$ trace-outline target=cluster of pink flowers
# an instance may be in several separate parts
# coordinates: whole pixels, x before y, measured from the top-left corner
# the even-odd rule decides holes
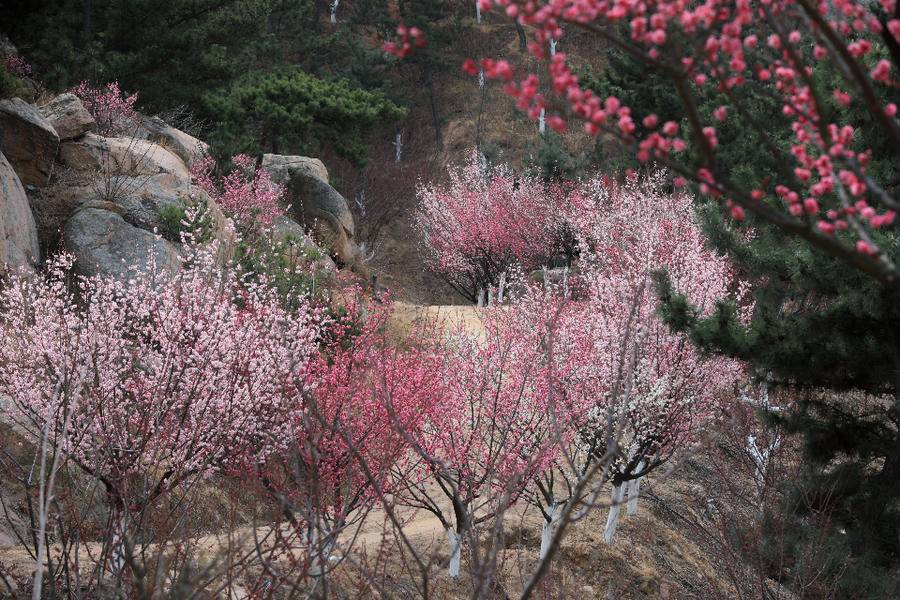
[[[717,302],[736,289],[743,317],[748,320],[751,305],[746,301],[747,285],[739,281],[728,262],[705,247],[703,233],[693,213],[691,196],[683,193],[665,194],[665,177],[658,172],[642,180],[632,179],[622,186],[615,185],[596,189],[598,202],[594,211],[582,213],[578,228],[585,241],[585,251],[580,258],[579,290],[586,298],[572,314],[576,325],[594,343],[591,352],[585,354],[597,369],[597,381],[613,382],[618,374],[629,369],[633,374],[627,395],[604,392],[597,413],[605,417],[610,409],[626,418],[626,443],[647,466],[662,459],[692,440],[701,425],[718,411],[743,373],[740,363],[723,357],[702,357],[684,334],[673,333],[656,314],[658,302],[650,276],[653,271],[665,269],[676,289],[685,294],[705,314],[709,314]]]
[[[711,313],[717,301],[736,291],[742,318],[748,319],[752,306],[747,297],[748,285],[737,280],[729,262],[705,248],[702,231],[694,216],[690,195],[665,193],[666,176],[657,173],[642,180],[634,178],[622,186],[597,179],[584,183],[579,192],[584,201],[574,223],[583,250],[573,271],[569,294],[551,285],[528,284],[511,305],[491,310],[485,317],[488,328],[517,350],[507,353],[513,364],[490,372],[502,372],[514,387],[521,385],[515,373],[530,372],[527,388],[534,391],[524,407],[515,407],[518,420],[528,424],[514,429],[512,450],[533,458],[507,472],[527,476],[525,499],[540,506],[549,524],[559,504],[580,501],[555,489],[554,480],[573,484],[596,461],[615,448],[615,459],[608,473],[619,492],[626,481],[640,479],[697,440],[705,426],[734,401],[734,390],[745,375],[743,365],[729,358],[702,356],[685,334],[673,333],[657,314],[658,302],[651,278],[652,272],[665,268],[677,290],[687,295],[705,315]],[[524,439],[541,440],[533,447],[521,445]]]
[[[102,135],[111,136],[122,135],[131,133],[137,125],[138,114],[135,110],[135,105],[138,99],[138,94],[125,95],[120,88],[118,82],[110,82],[103,88],[96,88],[84,80],[75,88],[70,91],[79,98],[97,123],[97,132]]]
[[[879,277],[894,280],[900,275],[872,238],[871,230],[894,224],[900,203],[873,178],[866,166],[873,157],[871,149],[861,148],[854,123],[836,121],[827,101],[862,110],[881,133],[897,144],[900,140],[896,103],[880,101],[880,90],[896,88],[898,76],[885,47],[900,40],[896,0],[873,2],[842,0],[831,3],[784,0],[754,4],[748,0],[689,3],[677,0],[648,3],[631,0],[478,0],[482,10],[496,8],[536,31],[529,50],[539,59],[547,61],[551,92],[562,100],[564,109],[547,117],[548,126],[562,132],[573,119],[581,119],[588,135],[609,134],[635,150],[639,161],[654,160],[695,181],[705,193],[721,198],[738,221],[750,212]],[[650,68],[669,77],[681,97],[703,164],[696,168],[679,157],[688,148],[676,122],[661,122],[655,114],[636,115],[615,96],[599,97],[580,83],[563,51],[547,57],[548,40],[559,40],[568,28],[587,30],[642,61]],[[717,126],[734,117],[739,87],[780,99],[782,113],[790,119],[791,150],[784,157],[785,170],[746,189],[736,184],[714,167],[719,141]],[[518,81],[509,61],[485,58],[479,62],[486,76],[504,82],[504,90],[517,100],[517,106],[536,120],[543,109],[556,111],[540,88],[537,74],[527,74]],[[708,123],[698,111],[694,95],[708,92],[724,93],[731,104],[717,108]],[[827,95],[821,94],[813,80],[815,70],[826,63],[844,80]],[[471,59],[462,67],[472,74],[479,68]],[[629,33],[619,37],[616,25],[627,23]],[[673,52],[669,40],[679,38],[678,54]],[[636,122],[642,121],[646,133],[638,137]],[[783,210],[770,201],[775,198],[783,200]]]
[[[284,186],[274,183],[266,169],[258,168],[251,157],[242,154],[233,157],[231,161],[233,168],[228,174],[221,176],[216,175],[216,161],[208,156],[197,162],[191,167],[191,173],[194,184],[202,189],[232,218],[241,226],[252,228],[258,224],[269,225],[276,218],[284,213],[283,202],[285,191]]]
[[[32,67],[27,61],[17,54],[11,54],[3,58],[4,62],[5,68],[9,73],[19,77],[29,77],[32,73]]]
[[[516,176],[504,167],[498,167],[488,174],[474,151],[462,167],[449,170],[449,182],[445,185],[421,185],[417,191],[419,207],[416,217],[416,226],[426,243],[428,265],[434,271],[442,275],[463,294],[476,301],[478,290],[496,286],[500,275],[517,263],[533,269],[552,252],[555,231],[549,224],[550,216],[560,214],[560,203],[551,201],[548,190],[541,181],[529,176]]]
[[[247,284],[235,270],[217,267],[213,251],[198,251],[178,274],[170,277],[151,268],[126,282],[101,277],[75,278],[75,290],[69,288],[72,261],[64,256],[51,265],[49,279],[16,278],[1,293],[3,331],[16,333],[0,337],[0,391],[5,399],[3,411],[38,443],[47,430],[66,455],[105,486],[112,511],[136,510],[192,478],[204,477],[219,469],[261,460],[284,447],[287,425],[282,417],[294,395],[309,391],[308,365],[315,355],[318,330],[313,310],[285,311],[275,291],[264,284]]]
[[[400,58],[404,58],[412,52],[413,47],[420,48],[424,47],[427,43],[424,33],[417,27],[408,27],[403,24],[399,24],[396,30],[398,41],[387,42],[383,46],[384,51]]]

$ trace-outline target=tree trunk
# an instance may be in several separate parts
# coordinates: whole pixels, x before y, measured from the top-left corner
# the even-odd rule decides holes
[[[643,477],[639,477],[628,482],[628,490],[627,515],[635,515],[637,512],[637,507],[641,481]],[[638,472],[642,471],[644,467],[644,461],[639,461],[637,468]]]
[[[549,521],[545,518],[542,528],[542,532],[539,559],[542,560],[546,557],[554,531],[561,515],[562,503],[553,502],[548,510]]]
[[[612,503],[604,531],[604,542],[611,545],[616,530],[622,502],[624,495],[624,484],[613,485],[611,497]]]
[[[446,530],[450,546],[450,559],[448,569],[449,576],[456,581],[459,577],[460,573],[462,537],[460,533],[448,527]]]
[[[527,48],[527,43],[525,31],[521,24],[519,22],[516,18],[515,23],[519,44],[519,52],[525,52]]]
[[[426,83],[428,90],[430,107],[432,115],[433,125],[435,130],[436,144],[439,149],[443,149],[443,144],[442,133],[437,108],[434,88],[434,84],[431,70],[431,66],[426,63],[425,72]]]

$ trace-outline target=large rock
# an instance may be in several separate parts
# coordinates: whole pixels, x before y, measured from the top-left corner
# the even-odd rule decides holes
[[[268,170],[273,180],[286,186],[291,213],[294,219],[310,227],[317,238],[330,248],[334,256],[344,265],[355,265],[357,261],[355,246],[353,242],[354,230],[353,218],[346,200],[328,183],[326,171],[320,160],[296,156],[285,156],[268,154],[263,157],[262,166]]]
[[[106,200],[119,206],[126,221],[143,229],[152,230],[162,225],[161,215],[166,209],[173,208],[185,209],[191,189],[190,182],[183,178],[167,173],[161,173],[156,175],[142,176],[113,176],[109,178],[109,190],[87,188],[78,195],[83,199]]]
[[[97,173],[104,177],[111,176],[128,176],[133,177],[166,174],[174,175],[184,180],[189,180],[190,174],[186,165],[178,156],[155,143],[133,137],[116,137],[108,138],[89,133],[80,139],[63,143],[60,148],[60,162],[65,166],[83,173]]]
[[[8,160],[0,152],[0,265],[5,268],[33,268],[39,260],[39,249],[36,227],[24,188]]]
[[[4,154],[24,185],[43,186],[49,181],[59,145],[59,135],[35,107],[18,98],[0,101],[0,151]]]
[[[43,116],[54,129],[62,141],[72,140],[96,129],[96,123],[93,117],[87,110],[80,99],[72,93],[64,93],[54,98],[51,102],[40,109]]]
[[[265,154],[263,158],[262,165],[270,174],[275,181],[287,183],[293,176],[301,175],[318,178],[329,184],[330,182],[328,171],[322,161],[316,158],[287,155]]]
[[[204,142],[167,124],[161,119],[157,117],[149,117],[141,120],[137,135],[142,138],[158,144],[181,158],[184,163],[190,167],[200,160],[209,153],[209,146]]]
[[[85,275],[105,275],[127,280],[137,271],[148,272],[152,260],[158,269],[173,273],[180,269],[180,260],[177,245],[154,234],[127,223],[112,205],[100,203],[79,209],[66,224],[64,238],[66,246],[76,259],[76,270]]]

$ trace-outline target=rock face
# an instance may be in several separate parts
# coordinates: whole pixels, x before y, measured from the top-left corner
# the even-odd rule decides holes
[[[80,172],[94,172],[119,176],[149,176],[164,173],[177,176],[185,180],[189,180],[190,174],[185,164],[178,156],[158,145],[141,139],[120,137],[108,138],[88,133],[81,139],[64,143],[60,148],[60,162],[65,166]]]
[[[167,124],[161,119],[157,117],[142,118],[137,136],[143,139],[156,143],[179,157],[189,168],[209,153],[208,144]]]
[[[162,225],[160,214],[168,207],[176,206],[183,209],[191,191],[189,181],[166,173],[156,175],[144,176],[112,175],[95,181],[72,186],[56,191],[57,205],[65,208],[64,213],[70,215],[81,206],[91,202],[108,202],[118,207],[118,211],[126,221],[140,228],[151,230]]]
[[[95,129],[96,123],[93,117],[87,110],[79,98],[72,93],[65,93],[56,97],[48,104],[40,109],[42,115],[58,134],[60,141],[68,141],[79,137]]]
[[[337,259],[345,265],[356,264],[356,251],[353,243],[354,223],[346,200],[329,184],[327,171],[321,161],[299,156],[287,156],[267,154],[263,156],[262,166],[268,170],[273,180],[286,186],[291,213],[295,220],[305,224],[315,232],[317,238],[321,240],[330,248]]]
[[[84,275],[109,275],[126,280],[135,270],[148,271],[152,258],[157,268],[175,274],[180,268],[180,259],[176,245],[152,233],[129,224],[115,211],[115,206],[102,203],[82,207],[66,223],[64,237],[67,248],[75,257],[77,270]]]
[[[24,185],[42,186],[47,184],[51,175],[59,144],[59,135],[35,107],[18,98],[11,99],[0,101],[0,151],[4,154]]]
[[[300,156],[265,154],[263,158],[262,165],[275,181],[286,183],[293,177],[301,175],[320,179],[326,183],[330,183],[328,171],[322,161],[316,158]]]
[[[33,268],[39,261],[39,247],[35,223],[25,191],[18,177],[4,155],[0,152],[0,264],[8,268]]]

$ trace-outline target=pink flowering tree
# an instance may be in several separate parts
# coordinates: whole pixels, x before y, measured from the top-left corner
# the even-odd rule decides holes
[[[473,302],[478,302],[480,296],[500,284],[501,277],[516,263],[530,269],[540,265],[552,248],[552,239],[547,235],[546,223],[549,206],[545,201],[545,191],[542,183],[529,177],[516,177],[503,166],[487,174],[474,151],[462,167],[449,170],[449,182],[445,185],[421,185],[417,192],[419,209],[416,215],[416,226],[424,241],[428,266],[443,277],[461,294]]]
[[[602,425],[612,413],[622,425],[620,448],[612,468],[613,504],[605,535],[608,542],[612,539],[625,484],[629,482],[630,512],[635,511],[639,480],[697,439],[700,428],[711,420],[733,395],[744,370],[739,362],[724,357],[703,357],[684,333],[673,333],[658,315],[659,305],[651,279],[652,272],[665,269],[676,288],[689,297],[703,314],[712,314],[717,302],[732,293],[738,300],[744,320],[750,317],[745,285],[738,281],[728,261],[707,249],[688,194],[664,192],[664,175],[658,172],[642,180],[632,179],[622,186],[594,183],[595,210],[583,213],[580,228],[587,250],[582,254],[579,286],[585,299],[574,313],[577,329],[591,338],[591,352],[586,354],[596,377],[595,404],[579,434],[589,453],[605,450],[610,441],[606,429],[593,424],[599,418]],[[622,380],[623,371],[630,375],[616,388],[610,383]]]
[[[897,106],[890,98],[896,88],[900,41],[900,6],[895,2],[780,0],[764,3],[707,1],[689,4],[673,1],[648,3],[626,0],[478,0],[482,10],[496,9],[534,32],[530,52],[545,64],[550,87],[543,90],[537,73],[518,75],[507,60],[491,58],[466,62],[465,69],[474,74],[483,69],[487,77],[500,80],[519,108],[535,119],[546,110],[548,125],[560,131],[579,121],[589,136],[605,135],[641,160],[659,162],[683,180],[694,181],[703,193],[718,199],[737,221],[749,214],[892,287],[900,284],[900,271],[884,248],[877,230],[893,225],[899,203],[884,172],[871,166],[882,158],[888,159],[900,140]],[[685,118],[680,122],[660,119],[651,109],[639,115],[617,97],[597,95],[576,76],[564,51],[548,56],[548,44],[577,28],[641,64],[646,72],[667,80]],[[772,171],[743,179],[730,169],[720,133],[736,120],[750,131],[773,165]],[[771,104],[780,115],[754,115],[754,106]],[[862,127],[878,133],[878,142],[858,131]],[[701,107],[712,98],[720,103],[713,111]]]
[[[543,391],[542,370],[530,359],[540,354],[541,349],[528,343],[523,330],[510,326],[499,311],[487,325],[484,337],[458,331],[433,349],[437,354],[426,353],[419,356],[419,377],[434,382],[428,390],[433,399],[426,403],[424,418],[417,429],[403,431],[415,460],[414,469],[396,489],[395,496],[399,504],[428,512],[438,519],[447,533],[450,551],[449,574],[453,579],[460,576],[462,549],[466,545],[474,555],[478,552],[482,527],[495,533],[507,510],[519,499],[528,481],[547,459],[547,446],[550,442]],[[385,398],[393,404],[395,395],[390,393]]]
[[[270,225],[275,218],[285,213],[282,204],[285,193],[284,187],[272,181],[268,171],[256,165],[255,159],[243,154],[234,156],[231,160],[231,170],[223,175],[218,175],[216,161],[208,155],[190,167],[193,183],[202,189],[245,231],[256,229]]]
[[[279,584],[291,589],[302,578],[312,578],[314,585],[320,585],[329,572],[346,556],[362,522],[373,508],[387,506],[387,497],[407,485],[413,464],[405,435],[418,430],[424,415],[431,409],[438,378],[425,354],[393,347],[383,330],[392,305],[386,298],[364,299],[361,290],[351,290],[338,315],[324,320],[319,337],[320,349],[303,375],[295,379],[292,387],[285,388],[286,424],[290,431],[281,450],[257,466],[257,476],[268,494],[277,500],[288,527],[278,530],[278,556],[289,560],[302,556],[297,569],[283,573]]]
[[[743,374],[742,366],[734,360],[702,356],[685,334],[673,333],[658,315],[659,303],[650,278],[653,272],[666,268],[676,287],[695,300],[701,311],[712,312],[716,302],[733,290],[742,298],[744,291],[727,261],[705,248],[689,195],[664,193],[665,177],[660,172],[643,180],[633,179],[623,186],[597,179],[582,183],[578,192],[581,209],[572,225],[577,228],[581,253],[576,263],[569,294],[552,286],[528,286],[501,318],[529,335],[528,347],[535,349],[520,356],[542,372],[540,389],[548,438],[548,459],[534,476],[524,498],[539,509],[544,518],[540,556],[545,559],[560,518],[574,509],[582,513],[599,505],[599,484],[610,479],[613,488],[610,514],[604,536],[610,543],[627,491],[629,514],[636,511],[640,480],[694,442],[702,429],[729,400]],[[583,479],[593,471],[596,482],[586,487]]]
[[[136,586],[144,582],[141,560],[155,534],[150,515],[168,497],[224,469],[259,460],[280,449],[287,435],[286,394],[297,378],[303,378],[316,347],[317,330],[307,311],[285,312],[276,293],[263,284],[248,284],[234,271],[217,268],[212,250],[197,251],[179,275],[167,276],[153,269],[137,273],[126,283],[100,277],[72,279],[70,259],[64,257],[51,264],[48,278],[16,277],[0,294],[3,307],[0,344],[0,389],[3,415],[38,445],[52,442],[65,459],[100,484],[109,524],[98,565],[119,577],[127,573]]]
[[[3,57],[4,66],[7,72],[18,77],[30,77],[32,74],[32,67],[26,60],[17,54],[10,54]]]
[[[133,133],[137,125],[138,116],[135,110],[135,105],[138,99],[138,93],[127,95],[120,89],[118,82],[108,83],[105,87],[97,88],[84,81],[70,91],[78,97],[95,120],[97,125],[97,133],[104,136],[115,136],[128,135]]]

